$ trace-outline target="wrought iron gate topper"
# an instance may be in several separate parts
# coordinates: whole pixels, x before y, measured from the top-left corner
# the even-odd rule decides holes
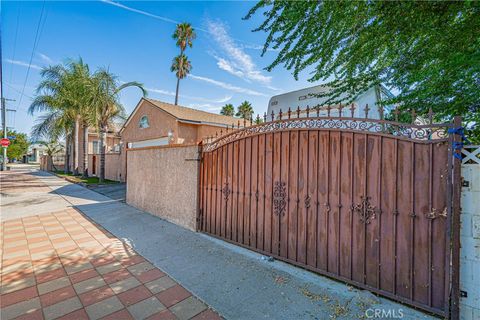
[[[278,216],[282,216],[285,214],[286,204],[286,199],[285,201],[286,193],[286,186],[285,182],[277,181],[274,184],[273,203],[274,201],[274,214]]]
[[[361,202],[358,204],[352,205],[351,209],[353,214],[353,212],[358,213],[360,217],[360,221],[361,221],[365,224],[369,224],[372,220],[376,218],[376,215],[381,213],[381,210],[371,205],[369,201],[371,197],[367,196],[361,196]]]

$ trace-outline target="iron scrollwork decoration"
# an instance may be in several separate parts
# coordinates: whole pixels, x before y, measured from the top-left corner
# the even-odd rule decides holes
[[[435,208],[432,208],[432,211],[425,214],[426,218],[432,220],[437,219],[435,218],[441,217],[446,218],[447,216],[447,209],[446,206],[443,210],[439,210]]]
[[[368,196],[361,196],[361,202],[358,204],[352,205],[352,209],[351,207],[352,212],[360,214],[359,215],[361,223],[362,222],[365,224],[370,224],[371,221],[376,218],[377,214],[381,213],[380,209],[376,208],[376,207],[371,205],[370,202],[370,197]]]
[[[282,216],[285,214],[286,204],[286,186],[285,182],[277,181],[274,184],[273,203],[274,201],[274,214],[278,216]]]
[[[230,188],[229,190],[229,186],[228,182],[226,182],[224,188],[222,188],[222,193],[224,196],[224,200],[227,201],[228,201],[229,196],[231,192]]]
[[[308,208],[306,209],[310,208],[310,205],[311,199],[310,195],[307,195],[304,200],[305,204],[305,208]]]
[[[206,139],[203,149],[206,152],[212,151],[231,142],[250,136],[266,133],[295,129],[319,129],[348,130],[360,132],[380,133],[385,135],[389,135],[411,140],[447,141],[449,135],[448,130],[453,125],[449,123],[413,124],[396,122],[383,119],[344,117],[328,117],[320,116],[318,117],[305,117],[277,120],[272,121],[248,127],[235,129],[234,131],[225,135]]]

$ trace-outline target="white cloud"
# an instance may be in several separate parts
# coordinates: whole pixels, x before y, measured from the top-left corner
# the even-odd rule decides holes
[[[233,38],[228,34],[227,27],[222,23],[209,20],[207,22],[207,29],[215,41],[228,58],[224,58],[213,55],[217,62],[217,66],[224,71],[248,81],[251,80],[266,85],[270,84],[272,77],[263,75],[260,69],[259,71],[256,65],[253,61],[252,57],[243,50],[242,46],[237,44]]]
[[[181,94],[179,94],[179,97],[197,101],[212,103],[225,103],[232,99],[232,95],[227,95],[221,98],[212,99],[208,98],[193,96]],[[161,89],[153,88],[144,88],[148,91],[157,93],[163,95],[175,97],[175,92]]]
[[[12,64],[25,67],[28,67],[29,65],[27,62],[25,62],[17,60],[5,59],[6,62]],[[43,68],[39,66],[34,64],[30,64],[30,66],[30,68],[38,70],[40,70]]]
[[[193,79],[209,83],[214,85],[234,92],[243,93],[255,96],[264,96],[266,97],[269,96],[263,93],[245,88],[232,85],[228,83],[223,82],[209,78],[190,74],[189,77]]]
[[[192,103],[194,104],[189,104],[187,105],[189,108],[200,109],[205,111],[212,112],[216,113],[220,111],[222,107],[220,106],[215,106],[209,103],[200,104]]]
[[[168,18],[149,13],[149,12],[144,11],[132,8],[116,2],[109,0],[99,0],[102,2],[108,4],[133,12],[163,21],[174,24],[178,24],[179,22]]]
[[[43,61],[48,64],[52,64],[53,62],[53,60],[48,56],[44,54],[40,53],[38,53],[38,54]]]

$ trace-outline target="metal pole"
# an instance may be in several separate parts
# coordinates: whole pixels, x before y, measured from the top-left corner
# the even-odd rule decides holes
[[[2,122],[3,138],[7,138],[6,114],[6,110],[5,99],[3,95],[3,69],[2,48],[2,41],[1,37],[2,31],[0,25],[0,90],[1,108]],[[6,169],[6,160],[7,150],[4,146],[3,149],[3,155],[2,164],[0,169],[3,171]]]
[[[461,198],[461,160],[457,158],[453,157],[453,174],[452,185],[453,189],[452,202],[452,218],[451,241],[452,246],[451,250],[452,260],[451,264],[452,268],[451,278],[452,284],[451,283],[450,317],[452,320],[456,320],[460,318],[459,316],[460,280],[460,218],[461,208],[460,204]],[[454,127],[459,129],[462,125],[462,118],[457,115],[454,119]],[[462,138],[459,134],[454,134],[453,140],[457,143],[462,143]],[[461,150],[457,150],[453,149],[452,152],[461,154]]]
[[[1,100],[1,105],[2,111],[1,109],[2,117],[2,122],[3,138],[7,138],[7,133],[6,118],[6,114],[5,97],[4,99],[2,95]],[[1,171],[4,171],[6,169],[7,161],[7,149],[6,147],[2,147],[3,151],[3,157],[2,162]],[[2,90],[2,94],[3,96],[3,92]]]

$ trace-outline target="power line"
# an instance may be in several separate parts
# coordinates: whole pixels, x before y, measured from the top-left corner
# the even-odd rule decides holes
[[[25,79],[24,84],[22,90],[21,97],[20,95],[18,106],[21,104],[29,74],[34,54],[39,41],[39,32],[42,20],[45,7],[45,3],[46,1],[44,0],[43,3],[39,21],[37,25],[36,33],[35,35],[34,42],[30,59]]]
[[[16,26],[15,33],[14,44],[12,60],[15,60],[16,48],[18,31],[19,21],[20,11],[20,7],[18,7],[17,12]],[[9,82],[11,82],[13,71],[13,65],[10,69]]]

